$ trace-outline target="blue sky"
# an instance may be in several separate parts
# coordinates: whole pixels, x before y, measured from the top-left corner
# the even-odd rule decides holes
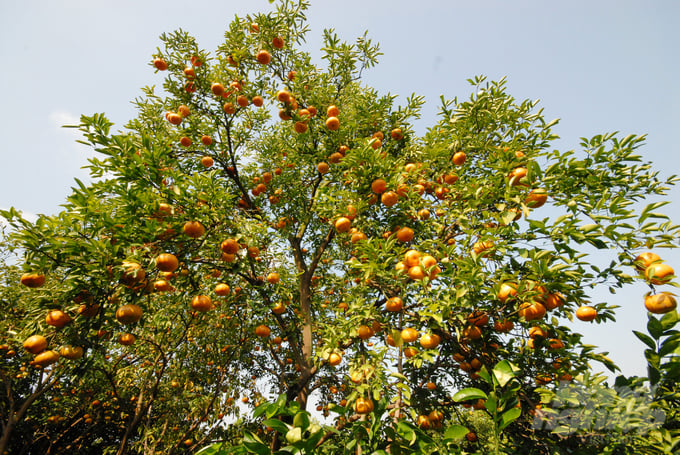
[[[381,63],[365,75],[365,82],[382,91],[406,96],[414,92],[425,96],[428,103],[417,126],[418,133],[435,123],[439,96],[466,98],[471,90],[465,79],[481,74],[495,80],[507,75],[509,92],[519,100],[540,98],[546,117],[563,119],[555,129],[562,139],[555,145],[561,149],[578,148],[579,137],[610,131],[648,135],[647,145],[640,151],[645,159],[655,162],[663,177],[680,172],[677,137],[680,120],[680,90],[675,80],[680,71],[678,55],[680,2],[616,0],[553,2],[535,0],[421,1],[314,0],[307,15],[311,28],[308,41],[310,50],[318,49],[323,28],[334,28],[343,39],[352,40],[368,29],[370,37],[382,45]],[[195,36],[202,47],[214,51],[234,14],[271,10],[268,0],[209,0],[178,1],[30,0],[0,3],[0,61],[4,62],[0,85],[4,90],[0,112],[0,209],[13,206],[28,213],[55,213],[70,191],[75,176],[87,181],[87,172],[81,169],[93,152],[75,143],[76,131],[59,128],[63,124],[77,122],[79,115],[103,112],[119,127],[135,115],[130,100],[139,95],[143,86],[161,82],[148,64],[163,32],[182,28]],[[594,301],[606,300],[622,306],[616,324],[596,325],[581,323],[577,329],[586,335],[586,341],[606,349],[626,374],[645,374],[642,344],[631,335],[631,330],[643,330],[647,315],[642,304],[643,284],[616,295],[598,294]],[[680,253],[661,250],[662,257],[680,271]],[[665,207],[673,220],[680,223],[680,201]],[[674,188],[668,197],[680,200],[680,189]]]

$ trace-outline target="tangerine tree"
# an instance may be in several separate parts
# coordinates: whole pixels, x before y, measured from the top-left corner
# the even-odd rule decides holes
[[[139,114],[117,133],[103,114],[81,117],[82,140],[99,154],[89,162],[92,184],[77,183],[62,212],[28,223],[13,209],[2,214],[14,228],[11,239],[22,252],[23,276],[5,284],[7,311],[22,315],[3,322],[3,348],[14,353],[3,360],[3,379],[13,403],[27,404],[18,420],[3,414],[2,450],[34,449],[57,453],[96,447],[105,452],[132,453],[193,451],[215,440],[244,452],[362,453],[456,451],[487,447],[506,450],[544,451],[531,423],[540,396],[535,389],[571,380],[599,361],[614,372],[617,367],[602,353],[582,343],[572,317],[597,323],[615,320],[615,305],[590,300],[596,286],[618,289],[638,279],[649,282],[651,312],[675,312],[675,297],[658,288],[672,284],[673,270],[657,256],[639,256],[642,250],[672,246],[679,229],[655,210],[666,202],[638,206],[648,195],[663,195],[676,177],[662,179],[637,152],[645,137],[604,134],[582,140],[579,152],[554,150],[556,120],[547,122],[535,101],[516,101],[507,91],[505,80],[469,79],[474,93],[464,100],[442,98],[440,120],[419,137],[412,127],[424,99],[414,94],[398,107],[395,98],[362,84],[361,75],[377,63],[379,48],[364,35],[351,45],[325,30],[322,66],[303,51],[306,1],[281,1],[272,12],[234,19],[215,53],[206,52],[183,30],[164,35],[149,64],[162,88],[146,87],[135,101]],[[471,421],[461,407],[474,405],[486,418]],[[33,335],[44,337],[44,345],[21,347]],[[16,436],[39,430],[42,437],[32,442]],[[40,390],[45,374],[60,379]],[[314,408],[326,427],[309,421]],[[609,251],[608,265],[595,253]],[[250,405],[260,406],[236,420]]]

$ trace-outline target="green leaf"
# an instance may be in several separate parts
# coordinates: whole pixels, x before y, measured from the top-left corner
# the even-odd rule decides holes
[[[453,439],[455,440],[464,438],[469,431],[469,429],[461,425],[453,425],[448,427],[444,435],[445,439]]]
[[[521,408],[512,408],[507,411],[503,413],[501,417],[501,421],[499,425],[499,429],[502,430],[506,427],[513,421],[517,419],[521,414]]]
[[[262,424],[268,427],[270,427],[279,432],[283,434],[284,434],[289,430],[289,426],[280,420],[276,419],[267,419],[262,422]]]
[[[650,334],[655,340],[659,340],[663,333],[663,328],[659,320],[650,314],[647,326],[647,329]]]
[[[308,413],[305,411],[300,411],[295,415],[294,419],[293,424],[296,427],[300,427],[304,432],[309,426],[310,422]]]
[[[456,393],[453,397],[453,401],[458,402],[469,401],[467,400],[487,399],[487,394],[481,390],[476,388],[464,388]]]
[[[249,452],[258,454],[259,455],[266,455],[270,454],[269,447],[262,442],[258,437],[249,432],[246,432],[243,439],[243,444]]]
[[[672,337],[667,339],[662,343],[660,348],[658,352],[661,357],[663,357],[674,352],[680,345],[680,337]]]
[[[678,312],[672,311],[665,314],[660,320],[661,326],[664,332],[674,327],[678,320]]]
[[[417,435],[414,428],[407,422],[402,420],[397,425],[397,433],[409,443],[409,445],[414,443],[417,439]]]
[[[504,387],[507,383],[517,375],[519,369],[507,360],[503,360],[494,367],[492,371],[494,378],[497,382],[500,387]]]
[[[214,443],[199,450],[195,455],[227,455],[230,453],[226,447],[224,448],[222,447],[226,444],[222,443]]]
[[[633,333],[644,343],[650,348],[652,349],[656,349],[656,344],[652,338],[645,334],[634,330]]]

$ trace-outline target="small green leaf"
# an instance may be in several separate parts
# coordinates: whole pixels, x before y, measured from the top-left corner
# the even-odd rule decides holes
[[[512,379],[517,375],[518,369],[513,364],[506,360],[503,360],[494,367],[492,371],[493,375],[499,386],[503,387]]]
[[[678,320],[678,312],[674,311],[670,311],[663,316],[660,321],[661,326],[664,332],[672,328],[677,324]]]
[[[502,430],[506,427],[513,421],[517,419],[521,414],[521,408],[512,408],[507,411],[503,413],[501,417],[501,421],[499,425],[499,429]]]
[[[262,422],[262,424],[268,427],[270,427],[279,432],[283,434],[284,434],[290,429],[289,426],[280,420],[276,419],[267,419]]]
[[[309,417],[308,413],[304,411],[300,411],[295,415],[294,419],[293,424],[295,427],[299,427],[304,431],[307,429],[310,423]]]
[[[481,390],[476,388],[464,388],[456,393],[453,397],[453,401],[458,402],[469,401],[467,400],[487,399],[487,394]]]
[[[633,331],[634,334],[644,343],[650,348],[652,349],[656,349],[656,344],[652,338],[645,334],[638,331]]]
[[[659,339],[663,333],[663,328],[660,321],[650,314],[647,326],[648,331],[655,340],[659,340]]]
[[[469,431],[469,429],[461,425],[453,425],[446,429],[444,436],[447,439],[451,439],[456,440],[464,438]]]

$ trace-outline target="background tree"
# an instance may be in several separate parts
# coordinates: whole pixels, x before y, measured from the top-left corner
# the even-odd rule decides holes
[[[535,101],[518,102],[506,92],[505,81],[469,80],[475,93],[466,101],[442,100],[441,120],[422,137],[416,137],[409,122],[418,117],[422,99],[413,94],[402,107],[361,82],[362,73],[377,63],[379,49],[365,35],[351,45],[324,31],[324,68],[299,49],[306,33],[305,2],[282,1],[274,13],[235,18],[214,56],[199,48],[193,37],[182,31],[166,34],[150,65],[164,78],[162,93],[149,86],[135,102],[140,114],[116,134],[103,114],[82,117],[79,128],[100,157],[90,161],[91,185],[78,182],[60,214],[27,223],[14,210],[2,213],[15,229],[12,238],[24,252],[22,288],[8,282],[3,303],[22,317],[7,320],[7,348],[20,353],[4,363],[10,372],[32,359],[25,387],[42,389],[45,378],[63,378],[43,392],[45,406],[32,402],[27,388],[15,401],[29,404],[37,423],[28,414],[12,425],[5,424],[2,449],[67,453],[87,447],[116,453],[179,452],[220,440],[260,453],[296,443],[309,452],[423,452],[456,447],[485,443],[494,450],[548,451],[533,431],[530,413],[541,399],[534,388],[572,379],[598,361],[615,371],[612,361],[585,344],[564,319],[614,320],[614,306],[589,301],[594,286],[619,288],[633,281],[635,268],[667,305],[658,310],[675,311],[674,298],[657,290],[671,281],[674,272],[657,257],[637,257],[641,249],[672,246],[679,229],[655,211],[664,203],[648,204],[638,216],[630,205],[651,194],[663,195],[675,177],[664,180],[635,154],[644,137],[606,134],[583,140],[581,152],[552,150],[554,120],[547,123]],[[278,396],[282,398],[255,411],[274,432],[246,431],[247,422],[225,427],[224,417],[240,415],[234,401],[255,405]],[[491,439],[481,442],[460,408],[464,404],[487,410]],[[22,342],[36,333],[45,337],[47,350],[60,349],[61,357],[38,362],[42,349],[21,350]],[[306,412],[315,406],[321,415],[333,416],[338,433],[312,425]],[[614,261],[602,268],[590,252],[615,250]],[[25,434],[40,427],[40,436],[30,443],[15,435]],[[63,350],[67,345],[84,349],[82,358]],[[50,422],[48,405],[60,410]]]

